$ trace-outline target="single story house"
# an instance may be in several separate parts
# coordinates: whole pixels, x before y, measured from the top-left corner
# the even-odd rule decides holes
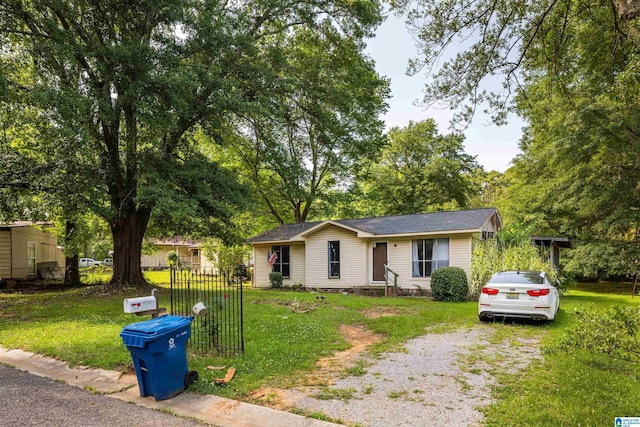
[[[385,286],[385,265],[397,274],[399,291],[408,292],[430,289],[431,272],[440,267],[453,266],[462,268],[470,275],[473,236],[478,236],[482,238],[493,236],[502,226],[500,215],[495,207],[482,209],[342,220],[329,220],[317,222],[282,225],[249,239],[254,251],[254,267],[252,282],[254,287],[265,288],[270,286],[269,272],[281,272],[284,285],[301,284],[308,288],[329,289],[352,289]]]
[[[57,246],[57,237],[46,229],[52,226],[44,223],[22,222],[0,224],[0,279],[12,279],[29,280],[38,278],[38,266],[46,263],[49,267],[56,264],[60,269],[65,267],[65,259],[62,249]]]
[[[146,254],[141,256],[141,267],[146,270],[151,269],[164,269],[169,267],[167,263],[167,254],[172,251],[176,253],[180,261],[181,267],[187,267],[195,271],[214,274],[215,272],[214,260],[209,259],[204,255],[203,244],[194,240],[180,236],[175,236],[170,238],[153,240],[151,242],[156,248],[152,254]]]

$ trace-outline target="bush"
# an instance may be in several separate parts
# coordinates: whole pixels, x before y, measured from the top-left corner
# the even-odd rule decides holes
[[[637,338],[640,331],[640,308],[628,306],[624,307],[615,307],[605,310],[599,310],[591,308],[586,308],[581,306],[574,311],[577,322],[570,328],[552,345],[545,350],[550,355],[561,351],[570,352],[577,350],[586,350],[594,354],[603,354],[612,358],[636,363],[640,363],[640,344]]]
[[[283,280],[282,275],[280,272],[272,272],[270,273],[269,274],[269,280],[272,288],[281,288],[283,284]]]
[[[168,266],[179,266],[179,258],[175,251],[169,251],[166,256],[166,261]]]
[[[464,301],[468,291],[468,283],[466,274],[463,269],[456,267],[444,267],[434,271],[431,276],[431,289],[433,298],[438,301],[448,301],[457,302]]]

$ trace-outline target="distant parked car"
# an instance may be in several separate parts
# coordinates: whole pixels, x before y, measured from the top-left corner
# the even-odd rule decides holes
[[[557,289],[551,282],[546,273],[537,271],[505,271],[496,273],[486,284],[482,289],[478,305],[478,315],[480,320],[492,320],[499,317],[525,318],[537,321],[554,319],[559,307],[559,293]]]
[[[99,261],[97,261],[91,258],[81,258],[79,261],[78,265],[80,268],[84,268],[89,267],[100,265],[102,263]]]
[[[113,259],[111,258],[107,258],[101,263],[105,266],[109,267],[113,267]]]

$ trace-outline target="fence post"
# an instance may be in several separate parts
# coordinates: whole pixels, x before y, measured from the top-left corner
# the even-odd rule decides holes
[[[398,282],[397,284],[398,275],[394,273],[394,296],[397,297],[398,297]]]
[[[384,266],[385,272],[384,278],[385,276],[385,281],[384,296],[387,297],[388,295],[388,279],[389,269],[387,265],[385,264]]]

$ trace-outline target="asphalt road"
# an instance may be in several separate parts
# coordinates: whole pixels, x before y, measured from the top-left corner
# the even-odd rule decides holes
[[[137,426],[141,427],[162,426],[202,426],[198,422],[138,406],[105,396],[93,394],[85,390],[24,372],[0,364],[0,426],[52,426],[90,427],[97,426]]]

